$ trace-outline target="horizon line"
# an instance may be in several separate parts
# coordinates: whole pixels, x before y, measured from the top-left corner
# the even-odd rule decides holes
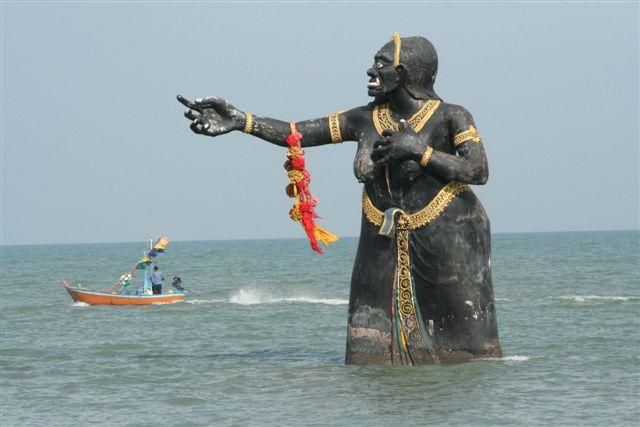
[[[511,231],[490,233],[493,236],[519,234],[547,234],[578,233],[626,232],[639,232],[640,228],[634,229],[610,229],[588,230],[555,230],[533,231]],[[25,246],[52,246],[75,245],[90,245],[139,243],[142,240],[131,240],[129,241],[71,242],[61,243],[20,243],[4,244],[0,243],[0,247]],[[308,240],[304,237],[274,237],[252,238],[241,238],[196,239],[178,240],[170,240],[173,242],[221,242],[244,241],[283,240]],[[359,239],[358,235],[350,235],[348,236],[342,236],[341,239]]]

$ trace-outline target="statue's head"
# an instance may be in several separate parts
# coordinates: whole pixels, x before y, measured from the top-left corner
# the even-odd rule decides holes
[[[398,33],[394,33],[392,40],[383,46],[376,54],[374,58],[374,65],[366,73],[371,77],[368,87],[368,94],[382,100],[390,93],[402,86],[416,99],[439,99],[433,88],[437,72],[438,62],[437,54],[433,45],[425,37],[410,37],[400,38]]]

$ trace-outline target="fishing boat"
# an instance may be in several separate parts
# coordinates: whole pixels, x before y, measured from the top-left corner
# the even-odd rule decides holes
[[[108,290],[93,290],[79,285],[72,285],[62,279],[61,284],[66,290],[74,301],[92,305],[143,305],[172,303],[184,300],[188,292],[182,287],[180,277],[174,276],[171,284],[172,288],[161,294],[153,294],[149,271],[159,253],[164,253],[169,241],[167,237],[161,237],[154,243],[150,242],[149,249],[145,251],[143,256],[128,273],[122,275],[113,287]],[[134,289],[132,280],[138,271],[143,271],[143,279],[142,288]]]

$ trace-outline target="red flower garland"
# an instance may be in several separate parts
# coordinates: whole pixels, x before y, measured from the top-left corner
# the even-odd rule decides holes
[[[287,155],[288,159],[284,166],[288,173],[290,183],[287,187],[286,191],[289,196],[295,199],[293,208],[290,210],[289,214],[292,220],[300,222],[310,242],[312,249],[320,254],[324,251],[319,247],[318,241],[326,245],[338,240],[338,237],[318,226],[315,221],[319,217],[314,210],[318,202],[313,196],[309,189],[310,179],[310,175],[305,165],[304,152],[301,147],[302,135],[295,130],[295,124],[291,123],[291,127],[292,133],[286,137],[286,142],[289,148]]]

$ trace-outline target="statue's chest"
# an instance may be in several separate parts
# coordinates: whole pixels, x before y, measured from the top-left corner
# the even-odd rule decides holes
[[[393,180],[402,187],[407,185],[411,186],[422,173],[422,169],[417,162],[412,160],[401,162],[394,161],[388,165],[376,164],[372,157],[377,142],[386,139],[383,135],[387,130],[400,132],[400,126],[385,104],[374,108],[369,114],[370,120],[366,120],[366,125],[362,127],[359,137],[359,145],[354,164],[354,172],[359,182],[365,182],[381,178],[383,170],[385,181]],[[411,130],[417,134],[419,139],[416,143],[423,147],[430,146],[435,150],[454,154],[455,150],[451,142],[444,113],[438,109],[440,101],[429,101],[419,111],[406,121]]]
[[[421,143],[431,146],[435,150],[450,153],[455,153],[455,148],[452,144],[448,129],[444,120],[432,120],[421,129],[417,133]],[[385,139],[372,122],[360,136],[360,147],[368,152],[372,152],[376,142]]]

